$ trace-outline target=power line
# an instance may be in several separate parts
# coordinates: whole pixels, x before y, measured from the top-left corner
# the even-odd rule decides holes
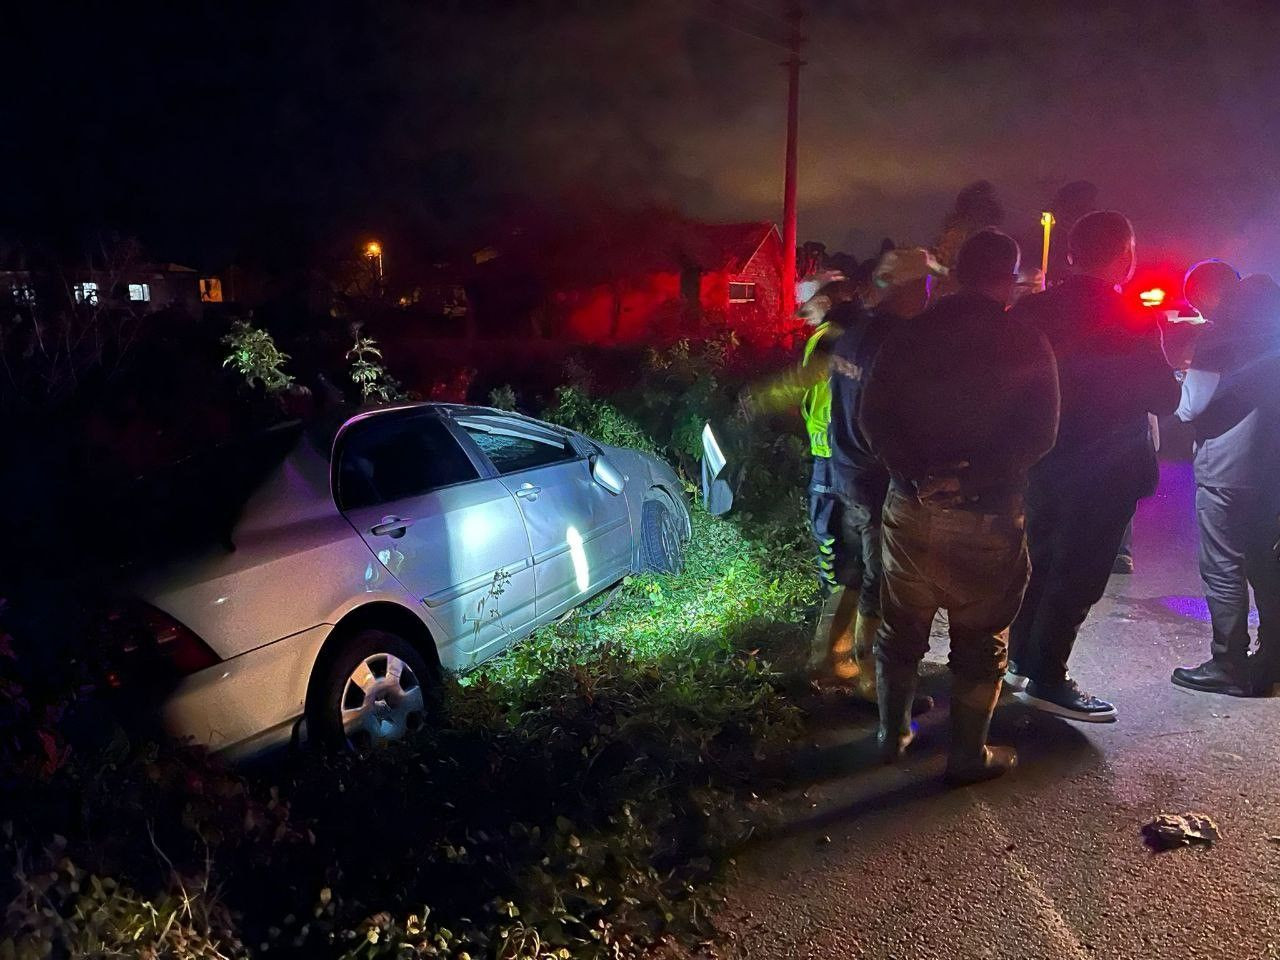
[[[768,44],[789,53],[791,25],[780,15],[771,13],[744,0],[701,0],[696,5],[701,8],[694,15],[730,30]],[[806,47],[806,62],[840,83],[850,94],[861,95],[858,86],[862,78],[853,73],[840,59],[806,36],[802,39]],[[744,14],[756,23],[745,24],[742,18]],[[768,21],[762,30],[760,20]]]
[[[701,0],[697,4],[703,12],[694,14],[729,29],[785,50],[790,50],[790,25],[757,9],[740,3],[736,4],[731,0]],[[755,19],[754,23],[743,22]],[[768,22],[775,19],[776,24]],[[754,11],[754,16],[749,11]]]

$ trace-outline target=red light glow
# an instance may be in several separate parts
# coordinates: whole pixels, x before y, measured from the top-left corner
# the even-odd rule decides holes
[[[1139,294],[1142,304],[1147,307],[1157,307],[1163,304],[1166,294],[1163,289],[1158,287],[1143,291]]]

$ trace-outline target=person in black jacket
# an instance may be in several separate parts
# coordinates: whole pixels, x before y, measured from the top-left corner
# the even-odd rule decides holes
[[[1113,722],[1117,713],[1110,703],[1082,692],[1066,669],[1080,627],[1105,590],[1119,546],[1139,500],[1154,493],[1159,470],[1147,414],[1171,415],[1179,404],[1180,388],[1163,354],[1155,323],[1127,305],[1117,288],[1131,278],[1135,263],[1135,240],[1130,222],[1120,213],[1099,210],[1082,218],[1070,232],[1069,257],[1077,273],[1047,292],[1023,299],[1013,311],[1015,318],[1044,333],[1055,351],[1061,384],[1061,423],[1056,447],[1031,473],[1027,504],[1027,523],[1032,572],[1023,605],[1012,627],[1009,683],[1026,703],[1067,718],[1093,722]]]
[[[860,430],[892,478],[882,517],[884,577],[883,624],[876,640],[881,753],[887,763],[899,758],[912,739],[910,717],[919,663],[927,651],[931,624],[939,607],[948,609],[953,683],[951,710],[952,740],[945,777],[955,785],[997,777],[1017,762],[1012,749],[987,747],[986,739],[1006,664],[1009,625],[1017,612],[1029,574],[1023,512],[1028,470],[1053,446],[1058,424],[1058,384],[1054,356],[1043,335],[1010,319],[1005,307],[1012,295],[1019,261],[1018,245],[1004,234],[988,229],[969,238],[958,253],[955,274],[961,292],[942,298],[916,319],[896,322],[875,359],[862,399]]]
[[[927,307],[932,282],[946,273],[927,251],[920,248],[887,252],[874,272],[868,306],[847,302],[833,311],[833,319],[844,331],[835,343],[830,364],[830,421],[828,432],[832,481],[840,503],[847,562],[841,565],[841,579],[857,602],[852,648],[858,669],[857,694],[872,705],[877,701],[874,643],[881,621],[882,554],[880,528],[882,510],[889,485],[889,474],[864,439],[858,424],[864,382],[881,345],[895,324],[918,315]],[[931,708],[932,701],[921,696],[916,704],[916,713]]]

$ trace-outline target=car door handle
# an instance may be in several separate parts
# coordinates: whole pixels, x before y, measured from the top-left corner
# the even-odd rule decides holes
[[[522,499],[531,500],[536,500],[539,495],[542,491],[541,487],[526,483],[521,486],[516,492],[516,496]]]
[[[390,536],[394,538],[403,537],[407,528],[415,521],[405,518],[392,517],[384,517],[382,522],[375,525],[370,529],[370,533],[375,536]]]

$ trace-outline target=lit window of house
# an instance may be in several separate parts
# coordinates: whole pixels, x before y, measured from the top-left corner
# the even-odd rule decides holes
[[[202,302],[218,303],[223,302],[223,296],[220,278],[213,277],[199,279],[199,284],[200,298]]]
[[[149,302],[151,298],[151,294],[149,284],[143,283],[132,283],[128,285],[129,299],[135,302]]]
[[[756,284],[753,282],[731,282],[729,285],[729,303],[743,303],[754,302],[756,299]]]
[[[96,304],[98,301],[98,284],[95,282],[84,282],[74,284],[73,289],[74,296],[76,303]]]
[[[30,304],[35,302],[35,295],[34,288],[28,284],[16,284],[11,284],[11,294],[13,302]]]

